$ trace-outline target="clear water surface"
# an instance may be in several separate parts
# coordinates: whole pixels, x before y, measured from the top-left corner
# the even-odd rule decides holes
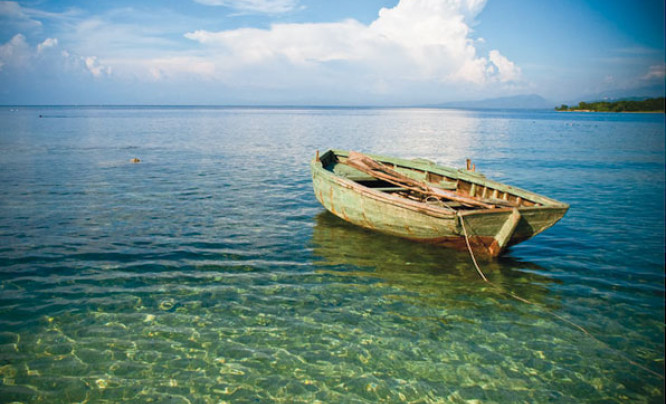
[[[563,402],[663,402],[664,391],[664,115],[533,112],[462,111],[427,109],[308,109],[3,107],[0,111],[0,402],[97,402],[146,401],[177,403],[255,402]],[[486,176],[571,203],[569,214],[551,230],[516,247],[499,260],[480,264],[494,285],[481,282],[467,254],[414,243],[361,230],[325,213],[312,194],[309,167],[315,151],[332,147],[429,160],[460,167],[468,156]]]

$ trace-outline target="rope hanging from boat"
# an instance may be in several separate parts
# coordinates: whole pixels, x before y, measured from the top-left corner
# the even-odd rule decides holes
[[[558,314],[551,311],[545,311],[560,320],[576,328],[595,341],[610,350],[615,352],[629,363],[664,380],[664,376],[634,361],[623,353],[612,348],[607,344],[597,338],[580,325]],[[460,221],[462,226],[468,251],[477,272],[484,281],[485,282],[493,286],[500,291],[500,293],[505,294],[521,302],[532,305],[543,307],[543,306],[529,300],[516,295],[514,293],[503,290],[499,285],[488,280],[477,263],[472,249],[470,243],[463,216],[459,214]]]
[[[463,230],[467,247],[471,258],[473,262],[477,272],[485,282],[489,282],[488,280],[483,273],[478,264],[476,260],[472,249],[470,244],[468,235],[464,221],[464,219],[462,215],[458,214]]]

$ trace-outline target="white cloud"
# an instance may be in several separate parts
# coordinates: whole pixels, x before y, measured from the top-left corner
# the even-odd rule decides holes
[[[26,27],[35,26],[41,26],[42,24],[40,21],[32,19],[28,12],[17,2],[13,1],[0,1],[0,17],[6,18],[13,24],[22,26]]]
[[[155,81],[171,80],[176,79],[190,77],[206,78],[213,77],[215,66],[213,63],[206,59],[198,57],[182,56],[172,56],[174,57],[152,58],[148,58],[144,60],[130,59],[111,59],[105,60],[106,65],[113,67],[113,70],[109,67],[108,73],[127,78],[135,78],[140,80]]]
[[[110,75],[112,70],[111,67],[101,65],[98,60],[96,56],[88,56],[83,59],[86,69],[95,77],[100,77],[104,75]]]
[[[37,46],[37,52],[40,53],[49,48],[54,47],[58,45],[58,39],[56,38],[48,38],[45,40]]]
[[[521,69],[495,49],[486,57],[478,56],[470,27],[485,5],[485,0],[402,0],[393,8],[383,8],[375,21],[367,26],[353,19],[334,23],[288,24],[275,24],[269,29],[248,28],[216,32],[201,30],[188,33],[184,36],[207,46],[220,77],[235,71],[235,76],[242,75],[243,69],[261,67],[262,72],[271,71],[281,80],[302,80],[323,75],[334,75],[333,67],[346,70],[347,81],[335,85],[343,85],[370,78],[376,81],[377,88],[386,88],[400,81],[456,85],[462,82],[477,85],[501,84],[520,81]],[[290,77],[283,69],[296,69],[299,73]]]
[[[314,24],[284,24],[274,25],[270,31],[250,28],[219,32],[197,31],[185,34],[185,37],[219,49],[223,47],[229,57],[243,64],[265,63],[277,59],[285,59],[296,65],[305,65],[337,60],[355,60],[362,57],[361,50],[363,44],[355,41],[365,27],[353,19],[338,23]]]
[[[109,76],[112,71],[111,67],[101,63],[96,56],[81,56],[73,54],[65,50],[53,52],[49,50],[57,48],[58,38],[48,38],[34,47],[28,43],[25,36],[21,34],[17,34],[7,43],[0,45],[0,72],[6,72],[10,70],[23,75],[38,71],[41,75],[59,72],[88,72],[95,77]]]
[[[10,67],[15,68],[24,68],[30,65],[31,52],[30,48],[26,40],[25,36],[21,34],[16,34],[11,40],[4,44],[0,45],[0,70]]]
[[[215,93],[220,102],[226,102],[226,94],[236,94],[252,101],[260,98],[296,102],[313,99],[347,103],[401,103],[438,101],[516,89],[521,83],[521,69],[497,50],[482,54],[476,48],[483,40],[474,37],[475,20],[486,4],[486,0],[400,0],[395,7],[381,9],[373,22],[367,24],[351,19],[336,22],[275,24],[268,29],[244,28],[214,32],[194,29],[202,21],[167,13],[172,24],[164,24],[164,14],[147,16],[133,9],[115,9],[104,14],[89,15],[73,10],[55,16],[35,9],[22,8],[15,2],[0,2],[5,14],[21,13],[28,18],[48,18],[61,28],[36,39],[38,30],[24,31],[30,40],[20,34],[0,47],[0,73],[8,80],[11,67],[24,66],[12,72],[23,75],[26,70],[44,76],[60,77],[63,71],[66,77],[106,79],[121,86],[160,82],[153,90],[186,86],[197,89],[204,97]],[[229,7],[241,11],[271,13],[287,12],[299,6],[299,0],[194,0],[204,4]]]
[[[194,0],[195,2],[206,5],[215,6],[222,6],[231,8],[242,11],[255,12],[273,14],[288,12],[296,8],[298,4],[298,0]]]
[[[665,77],[666,79],[666,64],[663,64],[659,65],[653,65],[649,67],[649,69],[648,73],[643,76],[642,79],[645,80],[652,80],[657,79],[664,80]]]
[[[519,80],[521,76],[521,69],[512,62],[502,55],[497,50],[493,50],[489,52],[489,58],[492,63],[497,69],[497,78],[502,82],[514,82]]]
[[[13,1],[0,1],[0,15],[4,16],[8,16],[14,18],[23,18],[27,17],[23,14],[21,7],[17,2]]]
[[[19,32],[38,32],[45,28],[42,20],[59,23],[68,23],[77,18],[80,14],[78,9],[73,8],[63,12],[51,12],[45,11],[35,8],[26,7],[15,1],[0,1],[0,23],[6,28],[15,29]],[[28,2],[34,4],[40,2]]]

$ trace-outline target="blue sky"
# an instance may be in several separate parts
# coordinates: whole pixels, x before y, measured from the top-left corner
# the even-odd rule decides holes
[[[518,0],[116,0],[110,1],[30,0],[22,1],[0,1],[0,104],[95,104],[410,105],[481,99],[535,93],[557,103],[613,92],[641,95],[646,87],[663,93],[666,70],[664,51],[664,0],[564,0],[552,1]]]

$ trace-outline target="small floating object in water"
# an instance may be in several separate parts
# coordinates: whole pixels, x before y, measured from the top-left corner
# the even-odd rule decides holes
[[[329,212],[353,224],[373,230],[417,241],[461,249],[470,248],[481,255],[493,257],[500,255],[508,247],[526,240],[554,225],[567,212],[569,205],[532,192],[490,180],[476,171],[476,167],[468,160],[466,169],[446,168],[422,159],[409,160],[337,150],[330,150],[321,155],[317,154],[311,165],[313,184],[316,197]]]
[[[134,158],[130,159],[130,162],[133,163],[137,163],[141,162],[141,160],[137,158]]]
[[[172,309],[173,308],[175,304],[175,300],[171,298],[167,298],[159,303],[159,308],[164,311],[168,311]]]

